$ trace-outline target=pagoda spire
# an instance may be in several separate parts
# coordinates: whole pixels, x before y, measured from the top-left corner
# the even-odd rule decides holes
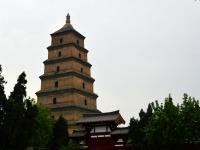
[[[70,23],[70,17],[69,12],[66,17],[66,23]]]

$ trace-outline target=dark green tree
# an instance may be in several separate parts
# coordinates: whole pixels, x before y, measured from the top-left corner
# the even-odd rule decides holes
[[[146,136],[147,139],[149,144],[154,146],[154,150],[156,146],[156,148],[163,147],[163,145],[166,147],[170,148],[173,147],[178,144],[182,143],[180,128],[180,115],[179,106],[175,106],[173,103],[171,96],[169,95],[170,96],[165,99],[165,103],[160,105],[159,105],[157,101],[156,104],[154,108],[154,112],[151,118],[145,128]]]
[[[52,138],[54,123],[54,119],[52,117],[49,109],[41,105],[37,105],[38,111],[35,121],[35,124],[33,134],[31,138],[30,139],[30,145],[34,146],[36,149],[40,147],[47,147],[50,142]]]
[[[183,137],[185,141],[184,142],[188,143],[192,143],[200,139],[200,110],[199,101],[194,98],[191,97],[186,94],[184,94],[183,98],[183,102],[180,108],[181,120],[181,125],[182,137]]]
[[[67,145],[69,140],[68,135],[68,125],[66,120],[65,120],[61,115],[57,121],[56,121],[53,131],[53,136],[50,149],[53,150],[60,150],[61,147]]]
[[[6,83],[3,76],[2,75],[2,68],[0,64],[0,128],[3,123],[4,115],[4,109],[6,101],[6,97],[4,88],[4,84]]]
[[[155,149],[160,147],[160,149],[164,147],[170,149],[174,148],[179,149],[181,149],[181,145],[182,146],[187,143],[191,143],[195,142],[200,139],[200,110],[199,101],[194,98],[191,97],[186,94],[184,94],[183,98],[183,102],[180,106],[178,105],[174,105],[173,101],[170,95],[165,100],[164,104],[158,104],[157,100],[153,108],[153,114],[146,126],[145,129],[146,138],[149,144],[154,146],[154,150]]]
[[[145,137],[145,127],[149,120],[152,115],[152,108],[151,104],[149,104],[146,112],[142,111],[144,110],[142,108],[139,114],[139,120],[134,118],[131,118],[130,123],[129,133],[129,137],[131,141],[132,146],[133,150],[135,148],[139,150],[146,150],[148,145],[146,140]]]
[[[23,72],[19,77],[13,91],[9,97],[5,105],[5,117],[3,127],[4,142],[2,147],[4,147],[8,150],[24,150],[28,146],[29,138],[32,134],[35,121],[35,117],[37,113],[37,107],[33,104],[31,98],[25,99],[26,95],[26,85],[27,81],[26,78],[26,74]]]
[[[5,78],[2,76],[2,68],[0,64],[0,109],[1,107],[0,111],[5,103],[6,99],[6,97],[4,88],[4,84],[7,82],[3,79]]]
[[[12,91],[9,98],[11,100],[13,100],[18,103],[23,104],[24,100],[24,99],[26,96],[26,82],[27,84],[26,76],[25,72],[23,72],[19,75],[16,85],[14,87],[13,93]]]
[[[0,149],[4,150],[3,149],[5,148],[3,146],[5,141],[4,140],[4,131],[3,129],[5,117],[5,105],[7,100],[6,97],[4,88],[4,84],[7,82],[3,79],[5,78],[2,76],[2,68],[0,64],[0,140],[1,138],[0,143]]]
[[[68,146],[63,146],[59,149],[62,150],[83,150],[83,148],[81,148],[81,146],[77,143],[71,140],[70,139],[67,145]]]

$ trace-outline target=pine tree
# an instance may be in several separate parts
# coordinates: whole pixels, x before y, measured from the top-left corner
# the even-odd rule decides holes
[[[2,75],[2,68],[0,64],[0,139],[3,139],[4,137],[4,132],[3,128],[5,117],[5,105],[7,101],[4,89],[4,84],[6,83],[3,76]],[[0,140],[0,149],[4,150],[2,149],[4,149],[2,145],[4,144],[4,140]]]
[[[67,122],[61,115],[57,121],[56,121],[53,131],[53,137],[51,147],[50,149],[53,150],[60,150],[61,147],[65,145],[67,145],[68,141],[68,130],[67,132],[68,126]]]
[[[0,64],[0,127],[3,123],[4,113],[4,108],[6,101],[6,97],[4,89],[4,84],[6,83],[3,76],[1,75],[2,73],[2,68]]]
[[[17,82],[14,87],[14,90],[12,91],[10,95],[7,103],[5,109],[6,112],[4,129],[5,133],[5,138],[4,144],[7,149],[18,150],[22,150],[26,148],[28,141],[28,136],[30,132],[29,130],[31,129],[33,120],[34,119],[33,117],[28,115],[29,114],[28,110],[30,109],[26,106],[25,96],[26,98],[26,85],[27,81],[25,77],[27,76],[24,72],[19,75]],[[31,104],[29,107],[31,108]],[[35,110],[34,115],[36,112]]]
[[[33,105],[32,101],[30,98],[26,99],[26,85],[27,81],[25,77],[27,76],[24,72],[19,76],[16,84],[13,91],[10,95],[8,101],[7,99],[4,90],[4,84],[6,83],[3,76],[1,75],[2,71],[1,65],[0,67],[0,140],[0,150],[24,150],[27,148],[30,137],[33,135],[33,131],[36,123],[35,119],[37,115],[38,111],[36,105]]]
[[[152,104],[149,104],[146,112],[145,113],[143,109],[141,109],[139,113],[139,118],[140,116],[139,120],[134,118],[131,118],[130,122],[129,135],[130,138],[131,140],[133,150],[134,148],[140,150],[146,150],[148,145],[147,146],[147,142],[145,138],[145,133],[144,129],[153,113],[152,112]]]
[[[24,99],[26,96],[26,82],[27,84],[26,76],[25,72],[22,72],[18,78],[17,83],[14,87],[13,93],[12,91],[9,98],[9,99],[21,104],[23,103]]]
[[[2,76],[2,68],[0,64],[0,107],[5,103],[6,99],[6,97],[4,89],[4,84],[7,82],[3,79],[5,78]]]

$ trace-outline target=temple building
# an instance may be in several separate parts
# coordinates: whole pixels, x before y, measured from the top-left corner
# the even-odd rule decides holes
[[[62,28],[55,32],[51,34],[51,44],[48,48],[48,59],[44,61],[44,74],[40,76],[41,82],[41,89],[36,93],[38,100],[38,102],[48,107],[51,111],[54,118],[57,119],[61,115],[68,121],[69,133],[72,133],[73,130],[77,128],[76,123],[82,116],[82,114],[87,113],[98,113],[100,112],[97,108],[96,104],[97,94],[94,93],[93,88],[93,84],[95,80],[91,76],[90,70],[92,65],[88,62],[87,58],[88,50],[84,46],[84,41],[85,37],[73,28],[70,22],[70,18],[69,13],[66,18],[66,23]]]
[[[68,122],[68,132],[70,133],[70,137],[77,142],[84,148],[88,150],[125,150],[127,140],[128,128],[119,128],[118,126],[125,123],[124,119],[122,117],[118,111],[108,112],[104,113],[100,112],[97,108],[96,101],[98,96],[94,93],[93,88],[94,80],[91,76],[90,70],[92,65],[88,62],[87,58],[88,50],[84,46],[84,41],[85,37],[73,28],[70,22],[70,18],[69,13],[66,18],[66,23],[62,28],[55,32],[51,34],[51,44],[48,48],[48,59],[44,61],[44,74],[40,76],[41,82],[41,89],[36,93],[38,98],[38,102],[44,105],[50,109],[52,113],[52,117],[57,118],[62,115]]]
[[[100,113],[96,113],[84,114],[82,118],[78,121],[77,120],[77,124],[81,130],[75,130],[70,136],[71,138],[81,145],[84,149],[91,150],[124,150],[128,149],[126,144],[128,139],[128,129],[127,127],[123,127],[119,128],[118,126],[122,124],[125,124],[125,122],[121,115],[120,115],[119,111],[113,111],[115,112]]]

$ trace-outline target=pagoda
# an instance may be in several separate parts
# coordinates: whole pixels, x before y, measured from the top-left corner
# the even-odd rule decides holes
[[[98,113],[100,112],[97,108],[96,104],[97,94],[94,93],[93,88],[93,84],[95,80],[91,76],[90,70],[92,65],[88,62],[87,58],[88,50],[84,46],[84,41],[85,37],[73,28],[70,22],[70,18],[69,13],[66,18],[66,23],[62,28],[55,32],[51,34],[51,46],[47,47],[48,53],[48,59],[44,61],[44,74],[40,76],[41,82],[41,89],[36,93],[38,100],[38,102],[50,108],[52,115],[55,119],[62,115],[68,122],[69,129],[69,133],[72,133],[73,129],[77,129],[76,122],[81,118],[83,114],[88,113]]]

